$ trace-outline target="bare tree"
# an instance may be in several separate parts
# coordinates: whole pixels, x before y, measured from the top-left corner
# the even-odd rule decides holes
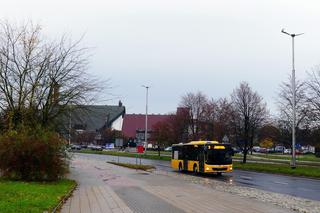
[[[311,112],[309,112],[313,119],[311,120],[316,121],[317,125],[318,124],[320,119],[320,66],[316,66],[312,71],[308,73],[308,78],[306,84],[306,88],[308,89],[307,98],[308,103],[312,110],[312,114]]]
[[[278,104],[279,113],[278,124],[280,129],[282,141],[285,145],[291,146],[292,124],[293,104],[292,99],[293,93],[291,85],[291,77],[289,77],[288,82],[283,82],[280,86],[280,91],[278,95],[277,106]],[[307,97],[307,83],[300,81],[296,81],[296,101],[295,105],[296,109],[296,126],[295,126],[297,134],[299,134],[299,130],[308,126],[312,112],[310,102],[310,98]]]
[[[234,134],[233,133],[233,127],[232,129],[233,123],[233,119],[234,112],[233,108],[232,103],[225,98],[222,98],[217,101],[217,103],[216,116],[214,126],[214,133],[216,140],[220,141],[224,138],[222,137],[227,136],[230,140]]]
[[[202,93],[203,92],[199,92],[197,93],[187,93],[184,97],[183,95],[182,100],[180,104],[180,107],[188,108],[189,110],[190,127],[191,133],[191,137],[194,141],[194,139],[199,139],[200,135],[200,131],[201,121],[203,119],[205,111],[205,107],[208,102],[207,96]]]
[[[262,102],[262,98],[257,92],[253,92],[249,86],[247,82],[242,82],[239,87],[234,90],[231,96],[232,104],[234,109],[235,115],[234,119],[237,125],[239,136],[242,140],[241,147],[243,151],[244,155],[243,159],[243,163],[246,163],[246,159],[248,151],[252,148],[253,143],[253,139],[256,134],[256,131],[267,117],[267,113],[266,104]]]
[[[29,23],[19,26],[12,25],[6,21],[0,24],[0,110],[5,113],[7,128],[16,128],[20,125],[34,125],[39,124],[43,126],[48,126],[71,105],[77,105],[91,102],[95,96],[93,94],[101,90],[101,85],[86,73],[88,61],[88,49],[80,47],[80,41],[73,42],[64,36],[59,41],[47,41],[42,35],[40,26]]]
[[[200,115],[198,124],[200,128],[200,132],[199,134],[200,138],[207,140],[216,140],[215,133],[215,128],[217,113],[218,106],[215,100],[213,99],[209,100],[207,100],[207,102],[203,104],[203,113]]]

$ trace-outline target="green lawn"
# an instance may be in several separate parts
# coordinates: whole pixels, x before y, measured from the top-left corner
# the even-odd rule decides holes
[[[235,169],[247,170],[260,172],[264,172],[277,174],[281,174],[297,176],[311,177],[316,178],[320,178],[320,168],[318,167],[298,166],[297,168],[293,169],[288,165],[280,164],[274,164],[254,163],[248,163],[244,164],[239,162],[233,162],[233,165]]]
[[[69,180],[62,180],[55,182],[49,182],[44,183],[34,182],[9,181],[5,180],[0,180],[0,212],[9,212],[22,213],[26,212],[31,213],[41,213],[45,211],[51,212],[58,204],[63,197],[76,185],[75,181]]]
[[[160,151],[160,155],[170,155],[171,157],[171,151]],[[158,155],[158,151],[147,151],[147,153],[151,154]]]
[[[233,162],[235,169],[248,170],[260,172],[265,172],[270,173],[290,175],[297,176],[303,176],[307,177],[320,178],[320,168],[313,166],[302,166],[298,165],[298,167],[294,170],[290,168],[289,163],[277,164],[272,164],[269,158],[270,162],[266,161],[259,163],[248,163],[244,164],[237,162]],[[135,153],[122,152],[110,151],[100,151],[84,150],[76,151],[82,153],[99,154],[119,156],[131,157],[135,157],[138,155]],[[141,154],[141,157],[148,159],[165,160],[167,161],[171,160],[171,156],[167,156],[147,155]],[[248,155],[248,159],[252,159],[252,155]],[[236,157],[241,157],[241,155],[237,154]]]
[[[149,155],[133,153],[126,152],[110,151],[97,151],[85,149],[84,150],[76,151],[80,153],[97,154],[110,155],[115,156],[132,157],[141,156],[141,158],[149,159],[160,160],[167,160],[167,161],[171,160],[171,155],[169,156],[160,156],[160,157],[157,155]]]
[[[247,155],[247,159],[255,159],[259,158],[269,160],[286,160],[290,161],[291,159],[291,155],[285,154],[286,155],[280,154],[261,154],[253,153],[253,155],[249,154]],[[320,158],[318,158],[313,154],[307,154],[303,155],[296,155],[296,160],[300,161],[304,161],[319,162],[320,164]],[[235,157],[243,158],[242,157],[244,156],[241,154],[236,154]]]
[[[135,164],[125,163],[109,162],[108,163],[120,166],[129,168],[134,169],[142,170],[146,171],[151,169],[155,169],[155,167],[151,165]]]

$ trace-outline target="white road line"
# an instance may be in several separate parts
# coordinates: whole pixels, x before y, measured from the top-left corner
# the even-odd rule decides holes
[[[297,190],[310,191],[315,191],[315,190],[303,188],[300,187],[296,189],[299,189]]]
[[[246,176],[240,176],[241,179],[250,180],[252,180],[252,177]]]
[[[273,183],[285,185],[288,185],[288,183],[284,182],[273,181]]]

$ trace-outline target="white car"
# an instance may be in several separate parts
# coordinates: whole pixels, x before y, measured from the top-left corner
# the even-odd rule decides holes
[[[255,152],[260,152],[260,147],[258,146],[253,146],[252,150]]]
[[[284,153],[287,154],[291,154],[291,149],[284,149]]]
[[[168,147],[163,150],[167,151],[172,151],[172,147]]]

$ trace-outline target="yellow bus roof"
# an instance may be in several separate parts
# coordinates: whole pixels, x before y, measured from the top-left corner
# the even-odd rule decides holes
[[[173,144],[173,146],[176,145],[198,145],[213,144],[219,144],[219,142],[217,141],[191,141],[191,142],[183,144]]]

